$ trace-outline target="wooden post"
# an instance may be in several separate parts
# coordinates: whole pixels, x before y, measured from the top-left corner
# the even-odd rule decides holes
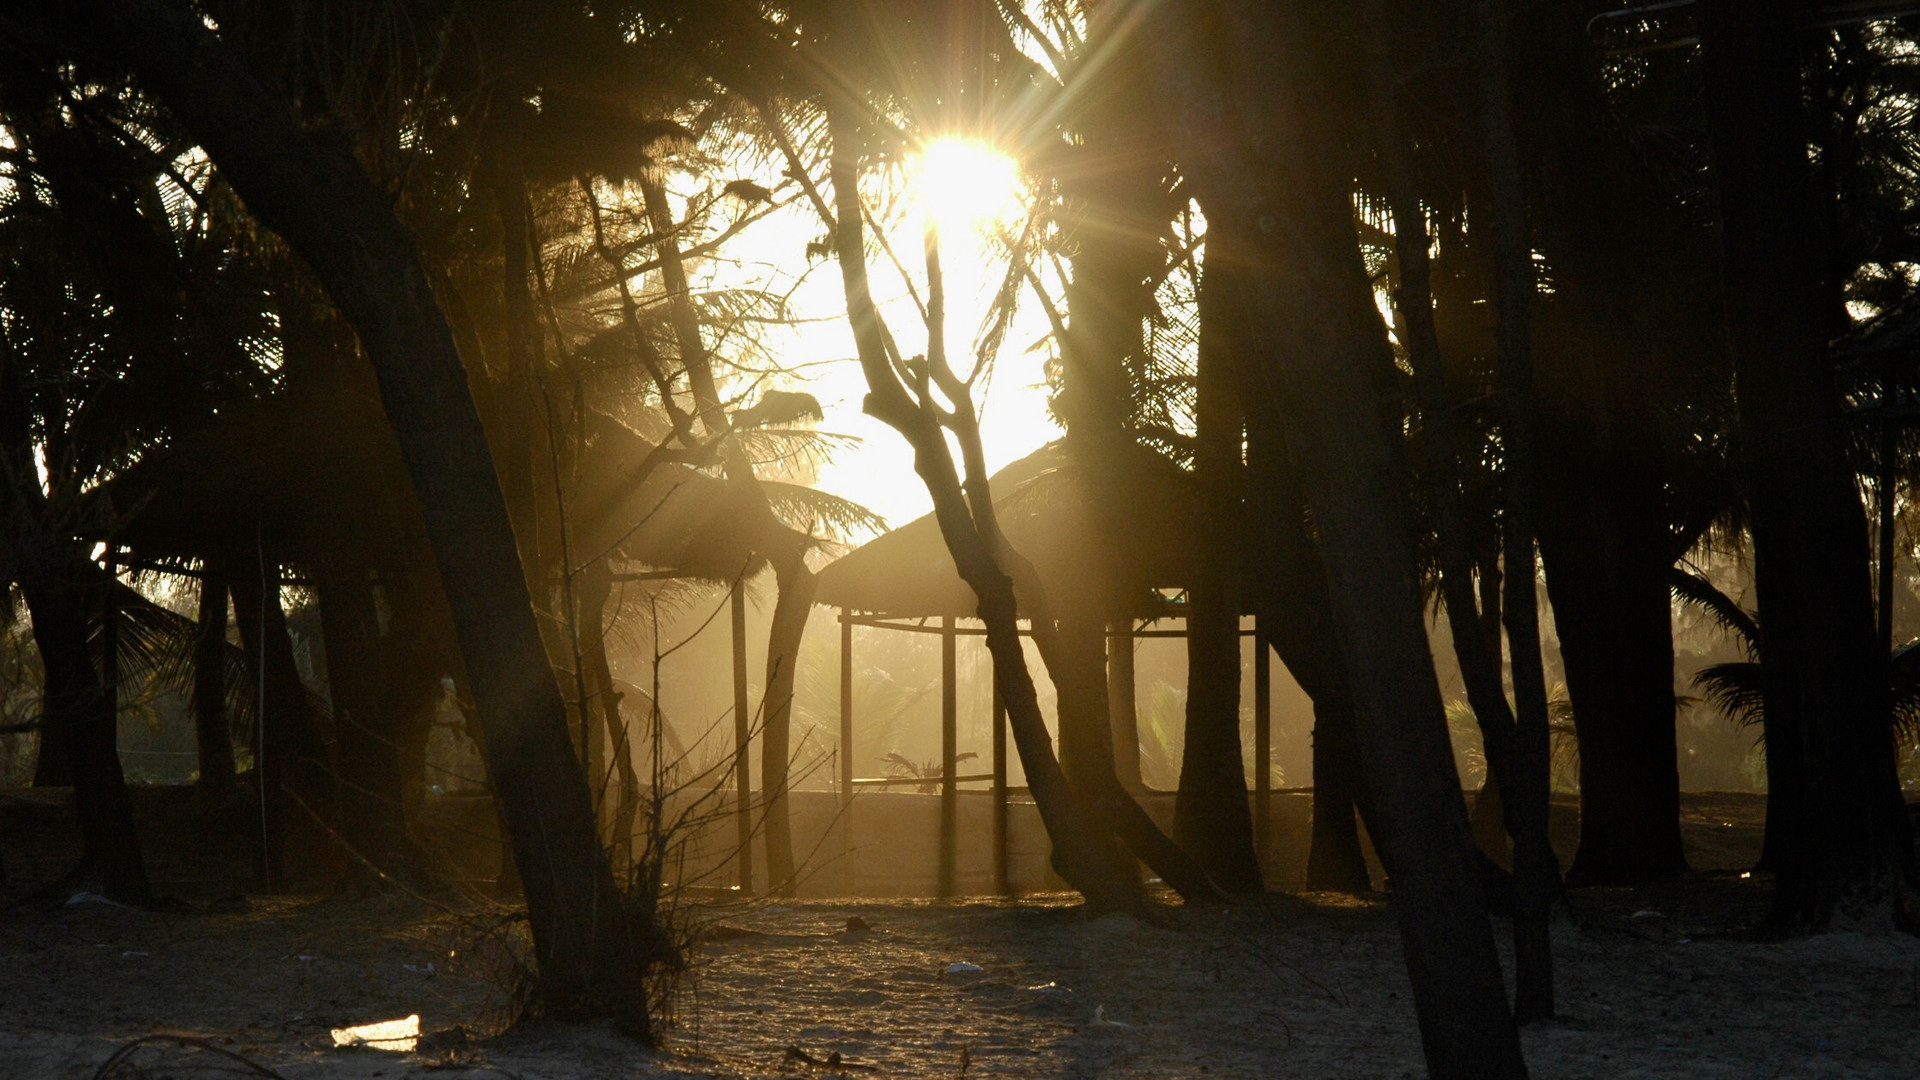
[[[957,687],[955,619],[944,615],[941,628],[942,758],[941,769],[940,810],[939,895],[947,898],[957,894]]]
[[[840,653],[839,778],[840,801],[843,807],[850,801],[853,793],[853,698],[852,623],[849,612],[843,608],[841,612]]]
[[[854,791],[853,736],[853,696],[852,623],[850,610],[842,609],[840,615],[839,751],[838,755],[840,808],[839,829],[841,844],[842,893],[854,894],[855,874],[851,859],[851,802]]]
[[[1256,632],[1254,636],[1254,696],[1255,747],[1254,754],[1255,793],[1255,834],[1257,850],[1263,857],[1267,849],[1269,834],[1271,779],[1270,757],[1271,749],[1271,681],[1269,647],[1258,632],[1258,617],[1256,617]]]
[[[1134,624],[1131,616],[1109,624],[1107,639],[1107,679],[1116,777],[1129,791],[1142,788],[1136,694],[1134,642]]]
[[[752,826],[750,804],[751,797],[749,760],[750,730],[747,684],[746,629],[744,595],[744,578],[735,582],[731,593],[732,664],[734,708],[736,809],[738,884],[742,893],[752,892]]]
[[[1012,895],[1008,861],[1008,781],[1007,758],[1007,712],[995,679],[992,697],[992,781],[993,869],[995,890],[1002,895]]]

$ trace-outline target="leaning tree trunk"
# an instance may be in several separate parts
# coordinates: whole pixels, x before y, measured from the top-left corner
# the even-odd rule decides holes
[[[69,36],[129,65],[154,97],[172,109],[253,213],[306,260],[357,331],[377,374],[381,395],[421,504],[470,677],[487,760],[527,894],[542,1002],[556,1013],[616,1015],[650,1038],[641,967],[604,852],[600,849],[584,775],[568,744],[566,712],[536,624],[504,500],[463,368],[412,239],[344,143],[301,126],[284,100],[254,76],[182,0],[87,1],[45,6],[50,20]]]
[[[1020,637],[1013,581],[999,563],[998,539],[986,474],[970,453],[965,489],[942,430],[931,413],[921,408],[894,372],[867,276],[859,179],[858,127],[848,118],[846,103],[830,100],[827,113],[831,151],[835,243],[850,324],[869,391],[865,409],[900,432],[914,449],[915,467],[933,499],[936,519],[960,575],[977,596],[996,682],[1029,787],[1053,845],[1052,868],[1097,911],[1144,911],[1144,899],[1130,860],[1111,835],[1088,821],[1054,755]],[[962,386],[956,406],[971,410]],[[970,432],[977,452],[977,427]]]
[[[1246,239],[1248,271],[1243,303],[1252,336],[1265,350],[1249,364],[1288,424],[1286,441],[1305,481],[1328,577],[1334,616],[1354,695],[1362,774],[1384,828],[1384,847],[1430,1073],[1441,1078],[1521,1077],[1526,1074],[1489,925],[1423,617],[1390,351],[1357,245],[1339,135],[1319,93],[1315,62],[1333,42],[1311,40],[1301,6],[1224,2],[1217,11],[1197,1],[1162,5],[1146,22],[1169,128],[1180,142],[1181,162],[1215,230],[1231,230]]]
[[[1914,865],[1910,826],[1902,805],[1889,726],[1887,659],[1877,639],[1872,596],[1868,529],[1850,468],[1824,344],[1819,231],[1806,151],[1797,4],[1782,0],[1740,4],[1711,0],[1700,4],[1708,125],[1718,183],[1739,415],[1747,455],[1755,555],[1765,574],[1757,578],[1770,721],[1778,704],[1797,721],[1803,751],[1801,804],[1789,827],[1793,843],[1778,867],[1771,925],[1780,930],[1822,929],[1834,925],[1895,925],[1907,916],[1901,885]]]

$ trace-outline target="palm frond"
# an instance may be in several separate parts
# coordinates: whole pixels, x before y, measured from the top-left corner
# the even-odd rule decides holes
[[[884,518],[863,506],[848,499],[802,485],[763,479],[761,485],[776,516],[790,527],[811,533],[822,530],[832,538],[844,540],[861,535],[877,535],[887,530]]]
[[[1764,701],[1762,667],[1758,662],[1747,661],[1720,663],[1703,668],[1694,676],[1693,685],[1701,691],[1706,702],[1742,727],[1764,725]]]
[[[1760,645],[1760,628],[1755,618],[1705,578],[1679,567],[1670,569],[1669,585],[1674,596],[1707,612],[1724,630],[1738,638],[1749,658],[1757,658]]]

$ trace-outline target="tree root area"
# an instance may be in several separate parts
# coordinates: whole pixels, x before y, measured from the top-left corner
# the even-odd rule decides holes
[[[1087,922],[1064,895],[1019,901],[741,904],[700,908],[694,966],[677,988],[664,1050],[647,1051],[608,1029],[510,1023],[519,930],[509,911],[477,902],[449,909],[390,894],[353,900],[270,896],[163,912],[49,901],[18,903],[0,916],[0,1076],[88,1079],[127,1042],[162,1030],[195,1036],[124,1053],[112,1076],[131,1078],[251,1075],[310,1078],[507,1076],[575,1080],[636,1076],[1177,1077],[1421,1077],[1424,1069],[1393,918],[1380,896],[1276,895],[1266,909],[1171,909],[1163,926],[1119,916]],[[1537,1077],[1857,1077],[1906,1075],[1920,1055],[1920,940],[1902,935],[1841,934],[1787,943],[1756,942],[1737,933],[1765,908],[1765,881],[1712,873],[1656,886],[1574,892],[1554,934],[1561,1016],[1523,1034]],[[335,1048],[332,1029],[417,1015],[427,1038],[411,1052]],[[233,1054],[261,1067],[245,1074]]]

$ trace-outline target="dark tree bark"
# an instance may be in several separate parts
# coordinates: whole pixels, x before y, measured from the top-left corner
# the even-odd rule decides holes
[[[501,288],[507,363],[498,380],[496,441],[501,489],[518,543],[530,595],[541,598],[547,591],[547,579],[539,555],[540,532],[535,491],[532,424],[542,337],[537,309],[529,284],[532,253],[523,160],[523,137],[527,106],[502,93],[488,150],[486,177],[500,231],[502,262]]]
[[[1272,647],[1314,705],[1312,827],[1307,872],[1308,888],[1345,892],[1366,892],[1372,885],[1359,834],[1358,820],[1365,819],[1379,851],[1381,830],[1362,789],[1354,724],[1354,705],[1336,631],[1324,566],[1309,525],[1306,497],[1285,443],[1285,426],[1253,365],[1243,357],[1236,359],[1235,372],[1246,406],[1247,443],[1246,514],[1249,554],[1243,587],[1251,592],[1259,614],[1260,646]],[[1211,270],[1217,288],[1241,261],[1233,252],[1234,237],[1216,233],[1209,239]],[[1211,314],[1218,332],[1228,332],[1223,323],[1245,323],[1244,305],[1234,304]]]
[[[408,836],[400,731],[405,704],[395,693],[393,662],[381,633],[374,587],[365,570],[340,565],[320,573],[317,586],[332,702],[340,788],[340,834],[353,853],[381,873],[411,877],[418,868]],[[357,861],[347,869],[350,877],[364,867]]]
[[[1902,882],[1913,868],[1912,836],[1900,795],[1891,739],[1886,654],[1878,647],[1872,598],[1868,529],[1846,456],[1825,346],[1820,234],[1812,195],[1803,114],[1797,4],[1784,0],[1740,4],[1708,0],[1699,13],[1710,136],[1718,185],[1739,414],[1747,455],[1769,736],[1776,718],[1794,721],[1801,789],[1778,866],[1770,925],[1783,931],[1905,921]]]
[[[255,742],[255,780],[263,786],[266,817],[262,870],[269,888],[283,888],[288,881],[294,854],[313,857],[331,853],[332,844],[320,838],[336,826],[338,804],[332,768],[298,669],[280,592],[280,567],[254,558],[236,560],[230,581],[239,631],[258,691],[259,716]]]
[[[1201,2],[1160,5],[1145,23],[1169,129],[1180,142],[1181,163],[1207,211],[1210,230],[1229,230],[1247,239],[1245,308],[1253,338],[1265,348],[1252,367],[1288,422],[1287,443],[1305,481],[1353,695],[1363,777],[1384,828],[1383,843],[1430,1072],[1434,1077],[1517,1077],[1526,1075],[1493,941],[1424,625],[1389,348],[1358,251],[1339,142],[1316,95],[1330,41],[1313,41],[1297,5]]]
[[[1544,447],[1540,545],[1580,750],[1581,837],[1567,881],[1581,885],[1620,884],[1662,879],[1687,870],[1678,824],[1680,808],[1674,706],[1671,600],[1665,578],[1672,559],[1672,537],[1658,484],[1640,485],[1619,475],[1627,469],[1615,459],[1609,479],[1580,477],[1588,468]],[[1565,427],[1542,444],[1569,438]]]
[[[1674,403],[1689,394],[1679,370],[1721,363],[1724,337],[1697,313],[1714,307],[1697,294],[1708,256],[1697,214],[1675,197],[1670,175],[1647,163],[1635,136],[1627,134],[1610,104],[1584,14],[1562,5],[1516,11],[1516,49],[1528,62],[1515,72],[1517,117],[1531,183],[1533,242],[1553,268],[1555,296],[1541,306],[1535,339],[1539,408],[1539,542],[1580,749],[1581,840],[1567,879],[1584,884],[1618,884],[1659,879],[1687,869],[1680,837],[1670,598],[1665,579],[1676,555],[1667,483],[1676,471],[1664,434]]]
[[[1547,835],[1550,792],[1550,722],[1539,633],[1535,547],[1539,516],[1537,444],[1531,328],[1535,286],[1525,200],[1512,117],[1513,95],[1508,73],[1511,53],[1510,15],[1490,0],[1478,3],[1482,73],[1482,130],[1488,182],[1487,214],[1494,240],[1498,352],[1502,402],[1502,431],[1505,468],[1502,545],[1505,578],[1504,619],[1515,702],[1513,737],[1508,769],[1498,780],[1514,844],[1515,1021],[1522,1023],[1554,1016],[1554,993],[1550,939],[1550,907],[1560,888],[1560,867]]]
[[[1242,422],[1233,368],[1235,348],[1245,346],[1231,338],[1233,302],[1226,295],[1230,275],[1224,271],[1203,281],[1200,301],[1201,339],[1197,376],[1195,479],[1201,490],[1201,514],[1196,526],[1198,553],[1194,580],[1190,582],[1187,628],[1188,686],[1184,747],[1175,806],[1174,839],[1197,858],[1216,883],[1232,894],[1254,894],[1264,890],[1254,839],[1240,731],[1241,662],[1240,617],[1241,552],[1245,548],[1240,507]]]
[[[284,99],[247,71],[185,2],[153,0],[109,4],[89,1],[44,8],[68,39],[99,50],[133,69],[149,92],[177,113],[252,212],[304,257],[355,328],[377,373],[381,394],[423,509],[478,709],[483,747],[525,884],[543,1002],[558,1014],[612,1014],[650,1038],[638,956],[594,824],[583,772],[566,739],[566,714],[534,618],[508,515],[463,368],[411,238],[346,147],[321,132],[300,127]]]
[[[199,768],[197,787],[216,803],[224,803],[236,790],[235,758],[227,709],[227,638],[229,595],[223,560],[208,559],[203,562],[195,645],[192,701]]]
[[[65,533],[64,521],[56,525],[33,462],[31,420],[27,395],[10,341],[0,329],[0,530],[8,568],[26,603],[43,669],[41,756],[62,764],[75,791],[75,804],[83,841],[82,863],[71,877],[83,887],[127,903],[149,903],[152,897],[117,749],[117,715],[88,643],[89,612],[97,602],[91,585],[103,577],[80,543]]]

